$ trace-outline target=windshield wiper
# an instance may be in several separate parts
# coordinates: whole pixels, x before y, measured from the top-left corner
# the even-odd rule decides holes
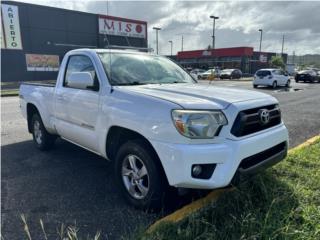
[[[120,86],[126,86],[141,85],[145,85],[149,83],[137,82],[139,81],[133,81],[135,82],[121,83],[117,83],[113,85]]]
[[[189,82],[181,81],[174,81],[170,82],[163,82],[159,84],[170,84],[183,83],[187,83]]]

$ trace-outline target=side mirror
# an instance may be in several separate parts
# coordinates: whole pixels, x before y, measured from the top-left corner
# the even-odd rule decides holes
[[[91,74],[88,72],[74,72],[70,74],[70,75],[67,82],[68,86],[73,88],[84,89],[92,88],[94,84],[94,81]]]

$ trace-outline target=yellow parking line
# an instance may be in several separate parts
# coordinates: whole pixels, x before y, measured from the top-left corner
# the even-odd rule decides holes
[[[149,233],[153,231],[160,223],[167,222],[178,222],[182,220],[189,215],[206,206],[210,203],[217,200],[220,195],[225,192],[234,190],[233,186],[232,189],[230,186],[230,188],[214,190],[205,197],[197,200],[185,206],[171,214],[170,214],[165,217],[161,219],[160,219],[150,226],[147,231]]]
[[[289,150],[289,154],[290,153],[293,151],[298,150],[302,148],[306,147],[312,144],[319,139],[320,139],[320,135],[317,135],[307,140],[303,143]]]
[[[169,222],[178,222],[182,220],[186,217],[200,209],[208,205],[212,202],[217,200],[221,194],[236,189],[233,187],[229,187],[231,188],[220,189],[214,190],[205,197],[197,200],[177,210],[173,213],[166,216],[158,220],[147,229],[147,233],[151,233],[160,223]],[[289,150],[289,154],[291,152],[302,148],[308,146],[312,144],[319,139],[320,139],[320,135],[317,135],[307,140],[303,143]]]

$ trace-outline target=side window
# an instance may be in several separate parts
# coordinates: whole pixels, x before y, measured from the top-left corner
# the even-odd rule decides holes
[[[278,70],[274,70],[273,73],[273,74],[278,75],[280,74]]]
[[[94,80],[94,87],[92,90],[98,91],[99,89],[99,83],[95,69],[91,60],[89,57],[82,55],[73,55],[75,56],[70,56],[68,61],[64,79],[63,86],[68,87],[68,79],[71,73],[76,72],[89,72]]]

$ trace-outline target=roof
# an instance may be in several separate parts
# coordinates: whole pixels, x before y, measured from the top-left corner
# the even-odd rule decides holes
[[[73,53],[81,52],[100,53],[133,53],[145,54],[152,55],[156,55],[152,53],[143,52],[132,49],[106,49],[102,48],[98,49],[84,48],[80,48],[78,49],[71,50],[68,52]]]
[[[263,70],[264,71],[268,71],[279,70],[276,68],[267,68],[263,69],[259,69],[258,71]]]

